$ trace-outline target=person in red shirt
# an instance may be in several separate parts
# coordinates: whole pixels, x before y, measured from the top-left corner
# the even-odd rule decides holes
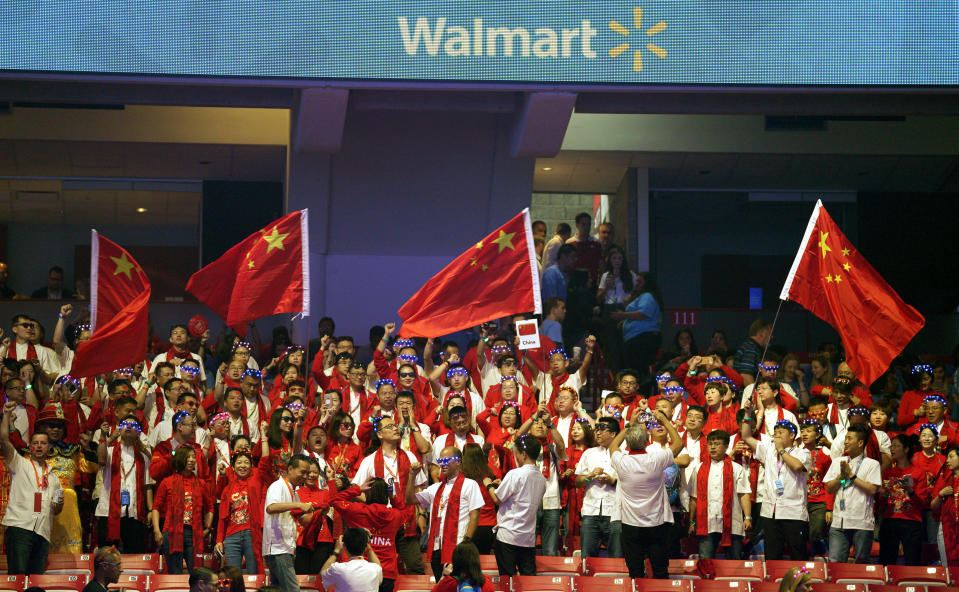
[[[959,565],[959,448],[950,448],[947,453],[944,469],[936,481],[932,489],[931,510],[940,516],[945,555],[942,562],[950,567]]]
[[[568,445],[566,451],[568,460],[564,461],[560,485],[564,490],[565,506],[568,510],[568,523],[567,530],[569,535],[579,536],[582,519],[582,508],[585,495],[585,488],[576,486],[576,468],[584,452],[588,449],[597,446],[594,432],[588,418],[576,416],[570,429]]]
[[[933,370],[930,364],[918,364],[911,369],[911,380],[913,388],[904,392],[901,399],[897,417],[898,424],[905,429],[917,422],[921,423],[926,414],[923,406],[925,397],[934,393],[932,389],[933,377]]]
[[[920,471],[909,462],[912,454],[911,438],[904,435],[898,435],[891,440],[890,448],[893,464],[882,472],[882,487],[878,496],[877,511],[882,518],[879,533],[879,551],[880,563],[884,565],[895,564],[899,553],[900,543],[903,547],[904,565],[921,565],[922,519],[922,509],[924,505],[918,490],[923,487],[923,479]]]
[[[369,544],[379,559],[383,572],[383,583],[388,590],[392,590],[394,582],[398,574],[398,563],[396,537],[409,515],[406,506],[402,504],[403,495],[389,496],[389,486],[383,478],[370,478],[363,486],[354,486],[347,489],[333,503],[333,507],[343,519],[347,526],[366,529],[370,534]],[[365,493],[365,503],[347,500],[358,497],[361,493]]]
[[[296,490],[301,502],[312,504],[313,510],[309,514],[293,513],[294,517],[300,521],[301,526],[297,539],[297,545],[294,561],[296,574],[318,574],[329,556],[333,553],[334,540],[332,536],[333,521],[329,518],[327,511],[335,502],[349,499],[355,496],[346,491],[337,492],[336,480],[332,478],[332,470],[325,474],[317,459],[309,458],[309,467],[305,483]]]
[[[214,550],[224,557],[225,564],[240,568],[245,558],[246,562],[246,574],[257,574],[264,565],[261,554],[261,547],[263,508],[266,490],[272,482],[272,465],[268,455],[262,455],[254,473],[253,456],[247,451],[234,452],[231,461],[233,475],[223,490],[220,499]]]
[[[477,424],[483,433],[485,439],[491,446],[489,453],[489,465],[496,478],[501,479],[509,470],[516,468],[515,461],[512,451],[516,430],[523,424],[521,407],[515,402],[506,401],[482,412],[477,418]]]
[[[925,424],[915,424],[907,430],[906,434],[918,435],[922,425],[932,425],[936,427],[940,449],[944,450],[954,446],[959,446],[959,426],[945,418],[947,401],[941,394],[931,394],[924,397],[922,408],[925,412]]]
[[[826,539],[827,527],[831,522],[834,496],[827,492],[823,479],[831,463],[831,459],[828,448],[820,446],[820,441],[822,436],[821,425],[816,419],[806,419],[801,422],[800,437],[802,447],[810,452],[812,466],[807,477],[807,509],[809,517],[809,538],[811,545],[811,551],[814,556],[824,556],[828,549]]]
[[[706,384],[703,391],[707,412],[707,418],[701,432],[705,435],[716,429],[723,430],[731,434],[736,433],[737,427],[735,416],[738,409],[732,406],[724,406],[723,401],[729,393],[729,386],[723,382],[713,381]]]
[[[945,461],[945,456],[939,452],[937,427],[930,424],[921,424],[919,431],[919,450],[912,455],[911,464],[919,470],[923,481],[919,490],[922,494],[925,505],[923,509],[923,523],[925,531],[925,542],[932,544],[937,542],[939,522],[936,513],[931,510],[929,506],[933,495],[933,487]]]
[[[193,449],[181,446],[174,454],[171,464],[174,473],[158,485],[151,516],[155,541],[162,549],[168,574],[182,574],[184,559],[189,572],[193,571],[195,554],[205,552],[204,539],[212,531],[213,513],[213,500],[208,486],[196,476],[196,469],[203,464],[197,462],[197,455]],[[163,530],[160,523],[161,513],[164,518]]]
[[[348,481],[355,474],[363,457],[363,452],[360,446],[354,442],[353,436],[355,429],[352,417],[339,411],[330,422],[328,441],[325,456],[326,461],[337,477],[346,477]]]

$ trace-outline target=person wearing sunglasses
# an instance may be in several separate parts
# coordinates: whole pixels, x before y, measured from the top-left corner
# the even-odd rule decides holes
[[[11,330],[13,338],[8,345],[0,346],[0,358],[11,359],[32,364],[38,375],[45,384],[51,384],[62,371],[57,356],[53,350],[34,342],[37,337],[38,326],[35,320],[24,314],[16,314],[11,321]]]
[[[269,454],[273,460],[274,478],[279,479],[291,458],[301,453],[303,445],[303,421],[297,421],[294,412],[284,407],[279,407],[272,412],[268,424],[264,422],[260,428],[261,433],[265,435],[269,448]]]
[[[115,546],[101,546],[94,553],[93,561],[94,565],[94,572],[88,584],[83,588],[83,592],[107,592],[109,585],[117,583],[122,572],[122,565],[120,553]]]
[[[208,430],[199,426],[203,418],[199,417],[200,406],[197,396],[191,392],[187,391],[179,395],[173,408],[174,413],[182,411],[188,414],[193,420],[196,427],[194,433],[194,441],[204,449],[210,444],[211,438]],[[149,431],[148,443],[155,448],[159,443],[171,438],[173,431],[172,421],[164,421]]]
[[[440,478],[437,482],[420,492],[414,492],[412,479],[407,480],[405,495],[407,505],[416,505],[429,511],[429,538],[432,542],[430,549],[431,555],[431,568],[437,581],[443,577],[443,566],[451,562],[451,557],[454,547],[464,540],[472,538],[478,525],[480,510],[485,504],[480,487],[476,481],[467,478],[461,473],[462,452],[454,446],[445,446],[434,459],[440,469]]]

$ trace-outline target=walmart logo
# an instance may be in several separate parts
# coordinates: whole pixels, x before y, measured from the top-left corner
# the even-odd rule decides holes
[[[593,48],[598,32],[589,19],[582,19],[577,27],[561,28],[546,26],[525,27],[500,24],[491,27],[483,18],[474,18],[457,24],[444,17],[435,18],[398,16],[397,22],[404,51],[411,56],[483,57],[495,57],[541,59],[597,59],[599,53]],[[632,48],[632,69],[636,72],[643,71],[642,42],[631,42],[630,34],[636,37],[642,34],[643,9],[636,6],[633,10],[633,31],[613,19],[607,24],[611,30],[627,39],[608,50],[609,58],[616,59]],[[650,42],[645,44],[645,49],[662,60],[667,56],[666,50]],[[664,21],[660,21],[645,31],[647,37],[654,36],[668,27]]]
[[[626,41],[610,49],[608,53],[610,57],[615,59],[630,49],[630,43]],[[640,7],[633,7],[633,28],[636,30],[642,30],[643,9]],[[643,70],[642,52],[639,48],[633,50],[633,71],[638,72]],[[630,30],[614,20],[609,22],[609,28],[622,36],[627,37],[630,35]],[[665,59],[667,54],[666,50],[650,42],[646,44],[646,49],[656,56],[661,59]],[[660,21],[646,31],[646,35],[651,37],[661,32],[666,29],[667,25],[664,21]],[[637,45],[642,45],[640,41]]]

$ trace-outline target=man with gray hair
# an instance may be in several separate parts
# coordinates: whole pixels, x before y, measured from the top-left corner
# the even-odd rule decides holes
[[[648,435],[642,421],[637,421],[635,414],[631,423],[610,442],[608,447],[611,452],[611,463],[619,477],[618,488],[621,505],[622,543],[625,559],[631,578],[645,578],[645,557],[649,556],[654,578],[665,580],[668,576],[668,560],[665,542],[668,537],[667,523],[674,522],[663,478],[663,472],[674,463],[674,459],[683,448],[683,440],[667,416],[658,410],[653,410],[650,420],[662,425],[668,433],[671,444],[669,449],[651,450],[647,453]],[[628,455],[619,450],[624,439],[630,451]]]

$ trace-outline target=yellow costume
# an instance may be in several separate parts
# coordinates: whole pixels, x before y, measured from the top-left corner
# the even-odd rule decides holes
[[[64,496],[64,503],[62,511],[54,516],[51,530],[50,553],[82,553],[82,546],[83,529],[80,521],[77,497],[74,485],[77,472],[86,473],[96,473],[98,465],[87,460],[78,446],[62,442],[52,443],[48,455],[47,462],[51,470],[60,480]]]

